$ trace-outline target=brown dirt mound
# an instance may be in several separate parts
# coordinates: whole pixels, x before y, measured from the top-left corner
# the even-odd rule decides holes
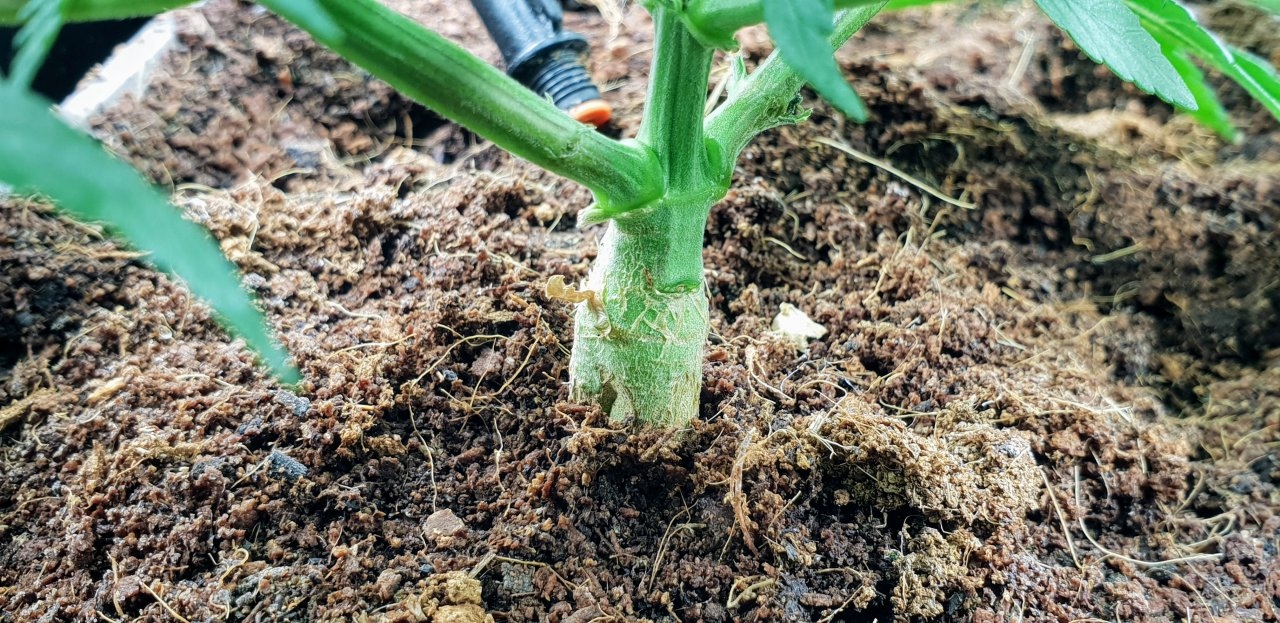
[[[570,226],[589,195],[480,143],[423,112],[248,5],[219,1],[187,17],[184,44],[153,97],[117,109],[98,128],[157,181],[181,183],[175,201],[222,240],[308,378],[295,392],[274,385],[188,295],[85,226],[57,219],[43,206],[7,198],[0,218],[0,621],[74,620],[697,621],[1060,621],[1278,620],[1280,434],[1280,249],[1274,234],[1280,173],[1274,163],[1216,145],[1152,102],[1111,113],[1059,107],[1045,92],[1080,102],[1082,85],[1054,83],[1052,58],[1074,58],[1026,8],[988,15],[952,8],[885,18],[843,54],[878,119],[862,127],[844,123],[819,105],[811,123],[767,135],[745,153],[734,190],[713,212],[706,247],[713,325],[700,420],[685,432],[630,431],[604,423],[598,410],[565,401],[571,309],[541,294],[549,276],[584,277],[597,234]],[[598,75],[618,81],[619,133],[634,129],[643,91],[648,33],[642,10],[629,9],[616,40],[595,13],[571,15],[572,25],[593,35]],[[829,332],[801,349],[768,329],[783,302],[798,306]],[[412,8],[449,34],[479,47],[469,11],[433,1]],[[848,150],[880,157],[943,195],[977,203],[972,211],[945,202]],[[756,32],[745,49],[764,52]]]

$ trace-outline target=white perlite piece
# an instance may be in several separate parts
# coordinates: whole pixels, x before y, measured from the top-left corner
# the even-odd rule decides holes
[[[771,326],[772,332],[779,335],[799,348],[805,348],[809,339],[817,339],[823,337],[828,332],[825,328],[808,317],[803,311],[788,303],[782,303],[778,314],[774,319]]]

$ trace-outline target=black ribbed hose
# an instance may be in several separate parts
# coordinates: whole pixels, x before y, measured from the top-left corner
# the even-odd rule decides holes
[[[585,38],[576,33],[562,30],[562,9],[557,0],[471,0],[502,55],[509,74],[538,94],[549,97],[561,110],[571,111],[583,105],[601,100],[601,94],[582,64],[588,48]]]

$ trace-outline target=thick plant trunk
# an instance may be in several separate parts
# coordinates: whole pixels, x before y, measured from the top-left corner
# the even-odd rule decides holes
[[[652,3],[655,27],[654,57],[645,115],[635,140],[652,151],[663,173],[663,196],[646,207],[616,215],[608,226],[585,288],[594,293],[578,307],[570,369],[571,393],[576,400],[600,403],[612,419],[669,427],[683,427],[698,415],[704,349],[709,330],[708,301],[703,280],[702,241],[711,204],[726,193],[731,169],[717,168],[719,148],[704,139],[703,124],[709,73],[715,52],[690,34],[680,12],[663,3]]]
[[[697,416],[705,345],[709,333],[708,300],[702,276],[702,238],[710,202],[703,198],[700,205],[659,206],[624,215],[609,224],[585,288],[595,293],[594,299],[578,304],[570,369],[571,394],[576,401],[600,403],[610,418],[680,428]]]

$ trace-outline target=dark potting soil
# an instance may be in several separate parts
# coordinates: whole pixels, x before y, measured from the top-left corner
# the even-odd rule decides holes
[[[1091,65],[1031,8],[939,8],[881,17],[840,56],[876,118],[864,126],[847,123],[817,101],[811,122],[770,132],[746,150],[732,192],[712,213],[705,249],[713,328],[699,421],[683,432],[638,431],[607,423],[597,409],[568,402],[565,387],[571,308],[542,294],[549,276],[584,277],[599,232],[571,225],[590,197],[582,188],[529,167],[414,105],[252,6],[221,0],[182,15],[182,41],[144,101],[126,101],[97,121],[105,142],[175,194],[175,202],[222,241],[308,379],[293,392],[273,383],[184,290],[89,225],[69,222],[30,200],[0,200],[0,621],[738,621],[1275,621],[1280,604],[1280,239],[1280,132],[1263,110],[1223,87],[1249,137],[1230,146]],[[568,15],[570,26],[592,37],[595,75],[610,86],[621,135],[637,127],[651,39],[644,11],[630,6],[615,25],[593,11]],[[466,3],[399,3],[435,28],[496,61]],[[769,329],[783,302],[799,307],[828,332],[800,347]],[[767,53],[767,38],[753,30],[742,38],[752,61]]]

